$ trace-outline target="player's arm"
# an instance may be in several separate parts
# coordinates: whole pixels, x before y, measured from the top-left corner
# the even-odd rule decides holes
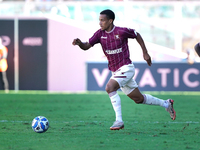
[[[92,47],[88,42],[82,42],[80,39],[76,38],[78,39],[74,39],[72,43],[73,45],[77,45],[83,50],[87,50]]]
[[[151,66],[151,64],[152,64],[150,55],[149,55],[144,42],[140,34],[137,32],[137,34],[136,39],[138,43],[139,43],[141,47],[143,52],[143,56],[149,66]]]

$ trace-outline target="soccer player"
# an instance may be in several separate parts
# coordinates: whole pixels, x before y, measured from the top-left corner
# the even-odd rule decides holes
[[[6,73],[7,67],[8,69],[7,60],[8,51],[7,47],[5,47],[2,43],[2,39],[0,36],[0,71],[2,74],[2,80],[4,85],[5,93],[8,93],[9,91],[9,85]]]
[[[121,100],[117,92],[119,88],[130,98],[135,101],[136,105],[137,104],[158,105],[165,108],[167,112],[169,112],[171,119],[175,121],[176,113],[173,107],[174,102],[172,99],[164,100],[154,97],[148,94],[143,94],[139,91],[138,86],[136,82],[133,78],[135,73],[135,69],[133,64],[129,57],[128,38],[136,39],[140,46],[143,52],[143,56],[148,65],[151,66],[152,62],[151,63],[151,58],[147,51],[145,44],[140,34],[133,29],[119,27],[114,25],[115,14],[112,10],[106,9],[108,10],[103,10],[100,14],[99,19],[99,23],[101,28],[97,31],[94,34],[89,40],[89,42],[83,42],[77,38],[73,40],[72,45],[78,45],[82,50],[87,50],[99,42],[101,44],[103,51],[106,56],[108,60],[108,68],[112,71],[112,75],[107,84],[105,89],[109,96],[116,116],[116,120],[110,128],[112,130],[118,130],[124,128],[124,123],[122,119],[121,104]]]

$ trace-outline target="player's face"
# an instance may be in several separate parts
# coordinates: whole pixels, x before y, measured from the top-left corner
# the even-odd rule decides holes
[[[99,20],[99,24],[101,28],[101,30],[105,30],[108,31],[112,30],[112,19],[108,19],[106,15],[104,14],[100,14]]]

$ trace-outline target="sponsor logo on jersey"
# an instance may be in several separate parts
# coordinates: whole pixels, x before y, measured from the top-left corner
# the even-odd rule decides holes
[[[109,50],[104,51],[108,54],[114,54],[121,53],[122,52],[122,48],[118,48],[120,49],[110,50]]]

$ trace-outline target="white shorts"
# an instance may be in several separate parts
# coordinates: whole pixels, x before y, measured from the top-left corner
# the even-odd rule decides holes
[[[119,68],[117,71],[113,72],[112,73],[111,79],[113,79],[117,81],[122,91],[127,95],[131,93],[134,89],[138,87],[138,85],[134,79],[133,78],[134,74],[135,76],[135,68],[133,64],[127,64],[129,65],[125,65]]]

